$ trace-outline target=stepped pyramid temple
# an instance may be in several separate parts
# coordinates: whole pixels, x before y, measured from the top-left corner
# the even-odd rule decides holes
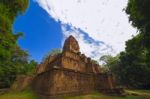
[[[36,92],[42,96],[46,97],[50,96],[65,95],[74,95],[85,94],[90,93],[95,91],[108,92],[115,92],[119,93],[120,91],[120,89],[116,87],[112,74],[107,72],[102,72],[102,68],[97,64],[92,61],[89,57],[87,57],[83,54],[81,54],[80,49],[80,48],[76,39],[72,36],[70,36],[67,40],[66,38],[64,45],[62,53],[56,55],[52,55],[47,58],[44,62],[37,66],[37,74],[35,78],[34,79],[33,88]]]

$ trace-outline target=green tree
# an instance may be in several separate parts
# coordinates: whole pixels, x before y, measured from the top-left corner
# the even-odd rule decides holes
[[[29,61],[31,62],[27,62],[29,63],[25,65],[27,66],[24,66],[22,70],[22,74],[32,75],[35,74],[35,70],[37,69],[35,69],[37,65],[37,64],[38,63],[33,60]]]
[[[128,4],[126,10],[126,12],[129,16],[129,21],[132,23],[133,27],[137,28],[139,34],[132,39],[127,41],[126,44],[126,48],[124,53],[123,51],[120,55],[120,65],[122,69],[121,70],[121,81],[123,84],[138,88],[150,88],[150,76],[147,75],[150,75],[150,0],[128,0]]]
[[[120,76],[121,79],[119,80],[123,83],[122,84],[132,87],[139,88],[150,88],[150,76],[147,75],[150,75],[150,68],[148,64],[147,63],[147,58],[146,56],[148,52],[146,48],[141,44],[142,42],[141,38],[142,40],[143,38],[143,34],[139,34],[132,39],[127,41],[126,44],[126,48],[125,52],[121,52],[120,55],[120,69],[121,67],[120,71],[120,73],[121,71]]]
[[[120,61],[119,56],[121,55],[117,55],[114,57],[110,55],[104,55],[100,57],[100,61],[104,62],[103,63],[104,68],[103,66],[103,68],[112,72],[114,75],[118,83],[120,83],[120,72],[121,74],[120,69]]]
[[[50,51],[43,57],[42,62],[43,62],[49,57],[47,56],[53,55],[51,56],[56,55],[62,52],[62,50],[60,49],[54,49]]]
[[[22,50],[17,44],[17,41],[21,34],[22,33],[18,33],[14,34],[12,32],[12,26],[15,19],[18,14],[22,14],[24,12],[28,5],[28,0],[0,0],[0,88],[5,87],[9,87],[13,82],[16,77],[16,75],[23,73],[23,69],[28,63],[28,56],[27,52]]]
[[[129,21],[131,21],[133,26],[137,28],[140,33],[142,33],[143,37],[142,41],[144,42],[140,44],[144,45],[145,49],[146,47],[148,51],[147,56],[148,57],[147,60],[149,66],[150,64],[150,0],[128,0],[128,4],[126,10],[126,12],[129,16]]]

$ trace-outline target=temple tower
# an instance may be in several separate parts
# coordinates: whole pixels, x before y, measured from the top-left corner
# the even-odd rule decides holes
[[[64,44],[63,51],[67,51],[76,53],[80,52],[79,44],[78,43],[76,39],[71,35],[72,36],[70,36],[66,39]]]

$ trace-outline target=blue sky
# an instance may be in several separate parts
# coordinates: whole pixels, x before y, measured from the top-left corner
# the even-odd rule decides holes
[[[29,7],[25,14],[23,15],[18,16],[14,24],[13,28],[14,32],[20,32],[20,31],[24,33],[24,36],[21,38],[20,38],[18,42],[22,49],[27,50],[31,56],[31,58],[36,60],[36,61],[40,62],[43,56],[47,54],[50,50],[57,48],[61,48],[61,42],[63,37],[62,36],[60,24],[61,23],[57,22],[48,15],[45,10],[44,10],[40,7],[39,6],[36,2],[34,2],[31,0],[30,3]]]
[[[25,14],[17,17],[13,27],[14,33],[20,31],[24,33],[24,38],[19,39],[18,43],[23,49],[28,51],[31,56],[31,58],[36,60],[36,61],[40,62],[43,56],[53,49],[61,48],[64,41],[69,35],[73,35],[79,43],[81,53],[83,53],[87,56],[97,60],[103,55],[109,54],[114,56],[116,55],[125,49],[125,41],[132,38],[133,35],[137,35],[136,30],[131,25],[128,20],[128,16],[126,14],[123,10],[126,6],[128,0],[30,0],[30,4],[28,9]]]

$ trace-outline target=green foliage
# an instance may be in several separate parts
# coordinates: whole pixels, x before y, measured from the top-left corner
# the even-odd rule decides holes
[[[129,19],[132,23],[133,26],[137,27],[137,28],[142,30],[143,28],[144,30],[145,26],[149,24],[150,20],[150,12],[149,14],[150,10],[150,0],[128,0],[128,5],[126,9],[126,13],[129,14]]]
[[[48,54],[48,56],[51,55],[56,55],[60,53],[61,53],[61,49],[55,49],[51,50]]]
[[[109,70],[110,71],[113,73],[117,81],[115,82],[120,83],[120,62],[119,55],[118,55],[114,57],[110,55],[105,55],[100,57],[100,61],[104,62],[103,63],[104,68],[103,66],[103,68],[107,71]]]
[[[132,25],[138,29],[141,34],[142,32],[143,37],[142,41],[145,48],[147,48],[148,52],[147,55],[148,59],[147,57],[147,61],[150,65],[150,0],[128,0],[128,5],[126,9],[126,13],[129,15],[129,19],[132,23]]]
[[[118,65],[117,64],[119,60],[119,55],[118,55],[115,57],[114,57],[110,55],[103,55],[105,56],[101,56],[100,61],[104,62],[104,64],[103,65],[107,67],[107,68],[111,70],[112,66]]]
[[[28,66],[24,66],[23,70],[23,74],[28,74],[26,75],[31,74],[35,74],[35,67],[37,66],[37,62],[36,62],[33,60],[32,60],[26,65]]]
[[[29,1],[27,0],[0,0],[0,4],[1,4],[0,10],[3,14],[4,15],[8,17],[9,19],[10,17],[11,22],[13,22],[15,18],[18,14],[22,14],[26,9],[28,5]]]
[[[12,25],[15,19],[18,14],[22,14],[24,12],[28,5],[28,0],[0,0],[0,88],[5,87],[9,87],[13,82],[16,77],[16,75],[21,74],[25,74],[29,73],[34,70],[33,69],[35,65],[35,62],[31,61],[32,62],[28,62],[28,54],[27,52],[22,50],[17,44],[17,41],[20,36],[22,36],[22,33],[16,33],[15,36],[12,32]]]
[[[90,60],[92,61],[92,63],[99,65],[98,61],[94,60]]]
[[[116,79],[120,84],[131,87],[138,88],[150,88],[150,67],[147,62],[147,56],[148,50],[144,47],[142,39],[143,39],[143,34],[141,33],[126,42],[126,47],[125,51],[120,53],[120,55],[118,55],[115,57],[113,57],[109,55],[105,55],[100,58],[100,60],[105,62],[104,66],[106,67],[115,74]]]
[[[138,88],[150,88],[150,76],[147,75],[150,75],[150,67],[147,62],[147,58],[146,56],[148,52],[146,48],[139,43],[141,43],[141,39],[143,39],[143,35],[141,34],[138,35],[132,39],[126,42],[126,52],[122,52],[120,55],[121,65],[123,69],[121,71],[121,82],[126,85]]]
[[[126,47],[125,51],[120,53],[119,57],[105,56],[100,59],[104,60],[107,66],[112,72],[118,76],[117,79],[121,84],[132,87],[137,88],[150,88],[150,47],[150,0],[128,0],[128,4],[126,10],[126,12],[129,16],[129,21],[131,21],[133,26],[137,28],[139,32],[139,34],[126,42]]]
[[[129,16],[129,21],[131,21],[133,26],[137,28],[139,32],[139,34],[132,39],[127,41],[126,43],[126,47],[125,52],[120,53],[120,81],[125,85],[134,87],[139,88],[150,88],[150,49],[150,0],[128,0],[128,4],[126,10],[126,12]]]
[[[33,92],[34,91],[30,89],[32,88],[28,88],[28,89],[18,92],[13,92],[11,91],[2,95],[0,95],[0,99],[40,99],[38,95],[37,94]]]
[[[104,66],[114,73],[115,76],[117,81],[118,82],[123,85],[124,85],[136,88],[149,88],[150,80],[150,76],[147,75],[150,75],[150,68],[148,64],[147,63],[147,58],[146,56],[148,51],[147,50],[141,43],[142,43],[143,35],[141,33],[130,40],[129,39],[126,43],[126,48],[125,52],[121,52],[120,55],[113,57],[109,55],[105,55],[100,58],[101,61],[104,61]]]
[[[56,55],[62,52],[61,49],[54,49],[52,50],[45,55],[42,60],[43,63],[51,54],[51,56]]]

